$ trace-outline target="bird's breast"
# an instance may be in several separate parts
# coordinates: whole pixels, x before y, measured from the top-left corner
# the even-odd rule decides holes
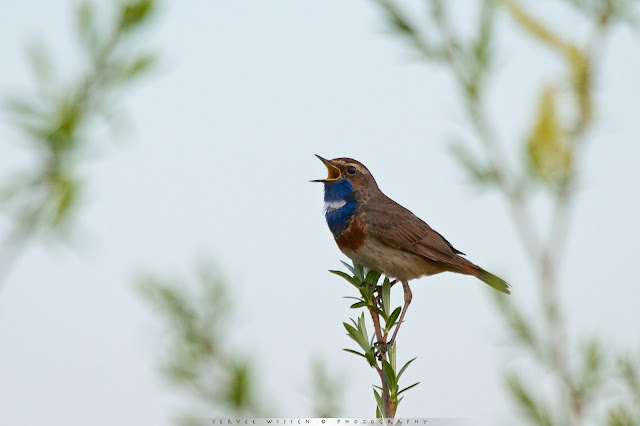
[[[349,223],[343,232],[336,236],[335,237],[336,242],[341,251],[346,253],[351,252],[355,252],[363,246],[365,242],[365,228],[366,226],[363,220],[358,217],[354,217]]]

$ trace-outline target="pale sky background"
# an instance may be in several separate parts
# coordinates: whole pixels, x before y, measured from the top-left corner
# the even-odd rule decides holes
[[[81,168],[87,180],[86,202],[79,213],[79,242],[75,247],[35,244],[22,257],[0,293],[0,425],[168,425],[176,414],[189,412],[191,401],[165,383],[157,370],[162,353],[161,323],[133,288],[134,277],[144,270],[168,277],[189,278],[200,257],[214,258],[233,289],[237,315],[230,342],[260,365],[260,387],[274,404],[271,414],[289,417],[311,416],[310,361],[323,358],[331,372],[344,380],[342,417],[374,416],[371,386],[378,378],[360,359],[341,350],[353,345],[340,323],[356,313],[348,309],[352,287],[326,270],[340,267],[342,258],[322,217],[322,186],[308,182],[327,173],[313,153],[328,157],[351,156],[368,166],[384,192],[425,220],[474,261],[512,283],[514,300],[531,312],[537,305],[537,289],[501,197],[474,189],[447,151],[447,142],[459,135],[470,135],[453,83],[443,69],[416,60],[408,47],[389,32],[373,1],[164,1],[148,31],[148,45],[160,55],[160,67],[125,96],[124,108],[132,130],[104,147]],[[597,334],[613,348],[639,350],[640,296],[637,273],[640,233],[640,79],[639,35],[626,27],[612,33],[598,88],[599,122],[588,141],[582,185],[569,241],[561,293],[572,338]],[[470,277],[443,274],[412,282],[414,299],[399,338],[399,362],[418,357],[402,380],[422,383],[406,395],[398,414],[404,417],[471,417],[480,424],[512,425],[514,413],[503,389],[503,368],[531,368],[521,353],[509,348],[507,336],[488,297],[491,289]],[[70,80],[78,65],[77,48],[70,27],[73,1],[3,1],[0,7],[0,94],[34,86],[22,49],[28,40],[44,39]],[[512,27],[502,25],[489,114],[499,119],[502,138],[516,144],[530,124],[530,107],[538,86],[563,71],[553,58]],[[0,123],[0,178],[26,160],[19,136],[4,118]],[[537,2],[549,23],[579,35],[582,30],[576,17],[552,0]],[[457,18],[462,25],[470,18],[467,1],[458,1]],[[393,292],[397,304],[403,299],[399,288]]]

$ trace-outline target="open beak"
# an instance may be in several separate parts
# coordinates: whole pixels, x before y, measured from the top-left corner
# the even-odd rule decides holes
[[[328,160],[316,154],[316,157],[322,161],[326,167],[328,171],[328,177],[325,179],[319,179],[313,180],[310,182],[328,182],[337,180],[341,177],[341,173],[339,168],[335,166]]]

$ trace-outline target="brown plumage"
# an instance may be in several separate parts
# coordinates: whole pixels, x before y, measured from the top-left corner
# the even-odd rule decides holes
[[[509,285],[503,280],[479,267],[463,257],[464,253],[456,249],[445,238],[410,211],[389,198],[380,191],[370,198],[364,208],[362,214],[367,225],[367,234],[389,247],[419,256],[423,261],[422,267],[415,268],[416,272],[412,273],[410,268],[397,268],[395,277],[401,280],[411,280],[423,275],[431,275],[446,271],[460,273],[475,276],[497,290],[509,294]]]

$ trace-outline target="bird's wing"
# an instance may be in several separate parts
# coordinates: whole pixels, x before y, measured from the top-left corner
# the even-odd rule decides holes
[[[463,254],[454,248],[446,239],[407,209],[385,196],[384,199],[369,200],[366,211],[367,232],[372,236],[386,245],[422,256],[430,260],[444,263],[459,268],[461,263],[457,254]]]

